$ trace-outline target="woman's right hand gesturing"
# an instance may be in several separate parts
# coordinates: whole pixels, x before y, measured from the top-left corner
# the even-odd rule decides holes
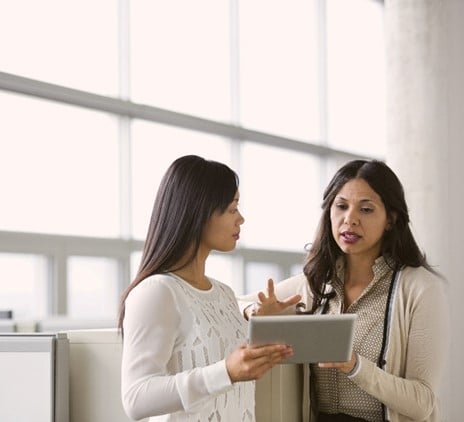
[[[262,375],[274,366],[293,355],[293,350],[290,346],[283,344],[275,344],[253,347],[244,344],[232,352],[226,359],[226,367],[230,378],[232,382],[247,381],[259,379]]]
[[[289,307],[297,304],[301,299],[301,295],[297,294],[290,297],[282,301],[278,300],[275,294],[274,287],[274,283],[272,279],[268,279],[267,294],[263,292],[258,292],[259,303],[256,303],[246,308],[244,312],[246,319],[254,315],[273,315],[281,313]]]

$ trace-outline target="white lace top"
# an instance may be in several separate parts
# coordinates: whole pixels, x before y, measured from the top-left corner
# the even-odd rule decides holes
[[[171,421],[254,421],[254,382],[231,383],[226,368],[224,358],[233,350],[246,341],[246,322],[241,315],[232,288],[211,278],[212,287],[209,291],[198,290],[174,274],[150,276],[132,290],[126,301],[122,369],[122,400],[125,411],[134,420],[150,417],[150,422]]]

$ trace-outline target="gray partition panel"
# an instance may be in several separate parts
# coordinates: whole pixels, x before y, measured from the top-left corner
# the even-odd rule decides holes
[[[0,319],[0,332],[5,333],[9,332],[10,333],[15,332],[16,330],[16,325],[13,320],[4,319],[6,320]]]
[[[7,334],[1,333],[0,341],[0,422],[69,422],[68,389],[69,382],[68,355],[68,339],[62,334]]]

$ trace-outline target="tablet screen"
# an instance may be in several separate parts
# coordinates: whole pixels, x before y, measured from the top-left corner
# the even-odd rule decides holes
[[[294,355],[281,363],[305,363],[328,362],[339,362],[351,360],[356,314],[318,314],[316,315],[288,315],[256,316],[250,317],[248,328],[248,341],[251,346],[278,343],[284,343],[293,346]]]

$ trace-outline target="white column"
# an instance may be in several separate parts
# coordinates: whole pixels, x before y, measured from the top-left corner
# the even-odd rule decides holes
[[[450,285],[451,325],[453,337],[450,355],[449,370],[445,377],[443,400],[446,407],[447,421],[457,421],[462,419],[462,393],[464,385],[464,368],[461,357],[464,351],[464,275],[464,249],[461,244],[464,239],[464,220],[460,218],[464,213],[464,167],[461,163],[464,152],[464,45],[464,0],[386,0],[387,94],[387,161],[403,182],[410,211],[413,230],[420,245],[425,251],[430,263],[446,276]]]

